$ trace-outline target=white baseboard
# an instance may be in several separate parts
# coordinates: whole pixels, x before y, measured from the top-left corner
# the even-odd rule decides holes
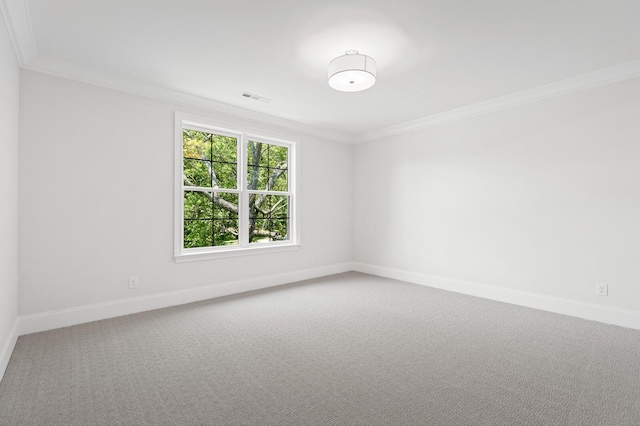
[[[631,310],[599,305],[591,303],[520,291],[506,288],[436,276],[362,263],[355,262],[351,265],[355,271],[441,289],[503,302],[605,323],[640,330],[640,311]]]
[[[353,262],[337,264],[220,284],[96,304],[30,315],[20,316],[14,325],[11,335],[0,355],[0,372],[4,373],[7,366],[18,336],[110,318],[225,296],[350,271],[355,271],[484,298],[527,307],[640,330],[640,311],[629,310],[545,295],[520,291],[494,286],[362,263]]]
[[[18,326],[19,322],[17,318],[13,325],[7,340],[1,350],[0,355],[0,381],[1,381],[7,368],[18,338]]]
[[[178,305],[219,297],[286,284],[299,281],[345,272],[352,270],[352,263],[342,263],[309,269],[294,271],[286,273],[188,289],[114,301],[30,315],[20,316],[18,320],[19,326],[19,335],[23,335],[110,318]]]

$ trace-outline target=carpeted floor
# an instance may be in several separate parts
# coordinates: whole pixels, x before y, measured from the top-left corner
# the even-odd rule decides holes
[[[20,337],[0,388],[0,425],[580,425],[640,425],[640,332],[356,273],[348,273],[287,286],[106,320]]]

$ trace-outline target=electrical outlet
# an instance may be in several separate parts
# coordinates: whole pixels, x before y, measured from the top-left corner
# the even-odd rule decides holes
[[[608,285],[606,284],[600,283],[596,283],[596,294],[602,296],[608,296]]]
[[[315,255],[310,255],[309,258],[309,263],[314,263],[316,259],[315,260]]]
[[[396,263],[397,265],[397,258],[395,254],[392,254],[390,257],[391,264],[395,265]]]
[[[129,279],[129,289],[135,289],[139,287],[139,278],[136,276],[130,276]]]

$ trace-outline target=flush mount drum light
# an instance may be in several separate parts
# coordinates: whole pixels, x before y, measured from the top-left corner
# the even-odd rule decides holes
[[[365,55],[359,54],[357,50],[349,50],[345,54],[334,59],[329,63],[328,74],[328,82],[331,87],[337,90],[347,92],[353,92],[365,90],[373,86],[376,80],[376,63],[374,59]]]

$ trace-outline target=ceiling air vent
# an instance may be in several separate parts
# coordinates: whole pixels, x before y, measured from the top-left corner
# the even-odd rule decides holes
[[[246,92],[243,92],[241,96],[246,98],[266,103],[270,102],[270,99],[260,96]]]

